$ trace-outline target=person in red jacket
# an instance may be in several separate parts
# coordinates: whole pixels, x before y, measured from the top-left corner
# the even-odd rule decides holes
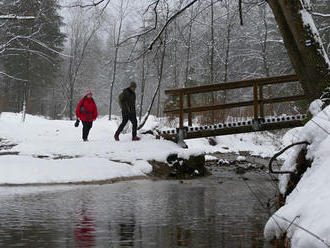
[[[82,137],[84,142],[88,141],[88,136],[93,124],[93,121],[95,121],[98,115],[97,107],[95,102],[93,98],[92,97],[92,92],[88,89],[86,96],[81,99],[77,107],[76,112],[77,119],[82,121],[83,127]]]

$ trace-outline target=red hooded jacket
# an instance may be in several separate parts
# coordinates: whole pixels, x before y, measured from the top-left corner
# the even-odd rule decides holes
[[[87,96],[85,96],[85,97],[81,99],[77,107],[76,112],[76,116],[82,121],[92,122],[95,121],[98,115],[97,107],[95,102],[93,98],[87,98]]]

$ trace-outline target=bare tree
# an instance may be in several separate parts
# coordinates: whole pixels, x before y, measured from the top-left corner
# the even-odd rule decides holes
[[[74,97],[76,86],[77,80],[79,76],[82,72],[82,66],[85,59],[88,47],[93,37],[96,33],[99,28],[99,22],[94,20],[91,16],[90,20],[83,18],[84,14],[83,9],[73,9],[71,22],[67,26],[69,30],[68,31],[70,34],[68,41],[69,41],[69,52],[70,56],[67,62],[67,68],[66,73],[61,81],[62,88],[67,102],[66,104],[69,108],[69,117],[71,121],[73,119],[74,107]]]
[[[140,104],[139,121],[141,122],[143,110],[144,97],[145,93],[146,75],[146,55],[144,52],[142,58],[142,63],[141,68],[142,66],[141,73],[141,89]],[[142,39],[142,49],[144,50],[146,47],[146,39],[144,36]],[[145,26],[144,22],[143,25],[144,26]]]
[[[120,47],[123,26],[123,22],[126,16],[130,0],[124,1],[125,0],[120,0],[118,27],[118,30],[115,25],[113,36],[115,51],[114,55],[112,73],[112,80],[110,84],[110,90],[109,111],[109,120],[111,120],[112,110],[113,97],[113,93],[114,87],[116,83],[117,70],[118,64],[118,55]]]

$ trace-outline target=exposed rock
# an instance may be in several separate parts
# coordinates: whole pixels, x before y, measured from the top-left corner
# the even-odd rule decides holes
[[[77,155],[73,156],[69,155],[65,155],[57,154],[51,159],[56,160],[61,160],[70,159],[79,158],[82,156]]]
[[[243,156],[247,157],[251,155],[252,154],[248,151],[239,151],[239,155],[242,156]]]
[[[51,158],[47,155],[33,155],[33,157],[41,159],[46,159]]]
[[[235,172],[238,174],[243,174],[249,171],[257,171],[264,170],[266,167],[264,165],[260,165],[248,163],[249,164],[238,164],[236,168],[235,167]]]
[[[12,143],[7,140],[5,140],[0,138],[0,150],[9,150],[16,146],[17,144]]]
[[[209,145],[214,146],[216,146],[218,144],[215,138],[216,137],[209,137],[208,140]]]
[[[236,167],[235,169],[235,173],[238,174],[244,174],[248,171],[244,168],[242,167]]]
[[[230,166],[235,164],[235,161],[231,161],[226,159],[219,159],[217,163],[218,166]]]
[[[204,155],[196,156],[192,156],[188,159],[179,158],[178,154],[170,154],[167,158],[167,162],[149,161],[153,167],[153,171],[149,174],[156,177],[162,178],[189,179],[204,176],[210,175],[210,173],[205,167],[205,159]]]
[[[0,152],[0,156],[17,155],[19,155],[19,152],[13,152],[7,151],[5,152]]]

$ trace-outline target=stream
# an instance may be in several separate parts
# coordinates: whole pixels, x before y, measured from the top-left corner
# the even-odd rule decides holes
[[[274,198],[275,192],[274,183],[264,171],[250,171],[242,175],[237,175],[230,167],[217,167],[212,170],[213,175],[208,177],[189,181],[166,180],[142,180],[123,182],[107,185],[67,186],[23,187],[0,187],[0,247],[57,247],[154,247],[161,248],[188,247],[193,248],[208,247],[235,247],[280,247],[263,240],[263,228],[269,216],[268,210],[260,204],[265,206],[269,198]]]

